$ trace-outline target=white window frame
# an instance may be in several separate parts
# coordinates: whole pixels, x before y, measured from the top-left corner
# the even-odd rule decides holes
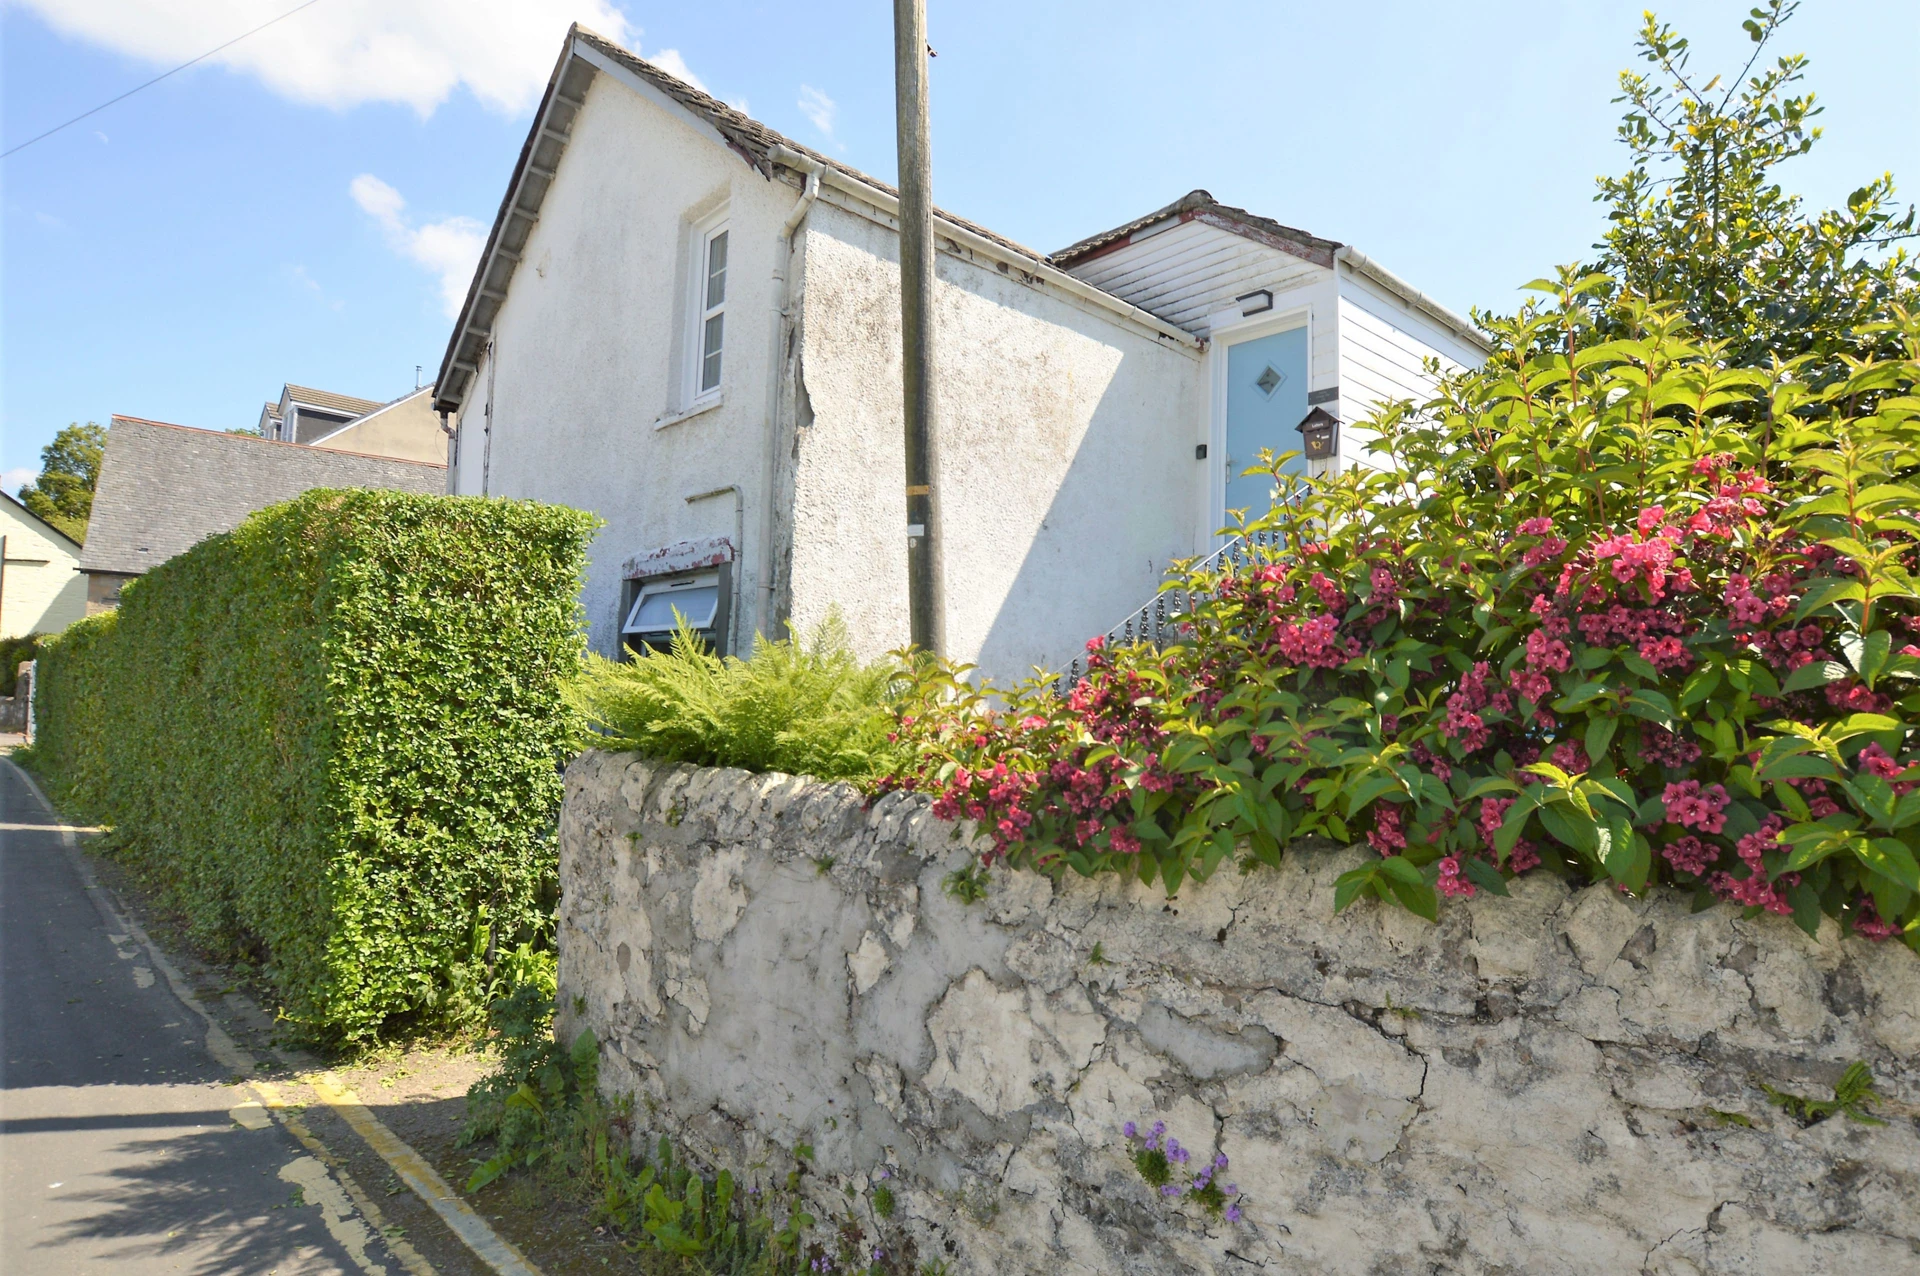
[[[678,418],[710,406],[720,399],[724,390],[727,368],[726,350],[728,343],[725,322],[733,263],[733,247],[729,233],[728,210],[724,207],[695,224],[691,237],[692,256],[688,280],[684,408]],[[707,306],[710,254],[714,240],[727,235],[727,263],[723,268],[728,278],[723,282],[721,299],[716,305]],[[705,335],[709,320],[721,319],[720,368],[714,386],[703,387],[706,360]]]
[[[668,634],[670,630],[632,628],[644,602],[655,596],[676,594],[703,587],[713,587],[716,591],[713,610],[707,615],[704,622],[693,626],[697,632],[716,634],[713,646],[717,649],[724,648],[724,636],[719,634],[721,620],[726,610],[725,583],[720,572],[711,570],[691,573],[679,573],[659,576],[641,581],[622,621],[619,638],[622,645],[635,638],[645,641],[646,636]],[[680,616],[676,607],[676,622]]]

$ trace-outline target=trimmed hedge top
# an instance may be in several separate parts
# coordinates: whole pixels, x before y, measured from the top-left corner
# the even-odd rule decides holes
[[[530,502],[323,489],[253,515],[236,531],[211,538],[127,587],[120,610],[79,623],[49,645],[41,667],[39,759],[72,802],[114,826],[131,857],[155,870],[200,941],[263,958],[293,1020],[321,1039],[367,1040],[397,1016],[462,1019],[483,1009],[477,989],[485,950],[538,927],[553,888],[552,824],[561,794],[560,768],[578,733],[558,686],[578,669],[583,646],[577,600],[592,516]]]

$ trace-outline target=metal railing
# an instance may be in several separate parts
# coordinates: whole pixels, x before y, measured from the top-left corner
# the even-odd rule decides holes
[[[1181,619],[1204,594],[1176,587],[1165,587],[1150,601],[1103,634],[1106,647],[1127,646],[1144,643],[1159,647],[1181,640]],[[1253,562],[1283,542],[1278,531],[1257,531],[1238,535],[1212,553],[1187,567],[1183,574],[1206,571],[1236,570]],[[1065,696],[1086,672],[1085,655],[1077,655],[1054,681],[1055,693]]]

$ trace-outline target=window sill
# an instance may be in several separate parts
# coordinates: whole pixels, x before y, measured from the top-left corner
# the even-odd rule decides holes
[[[724,393],[717,393],[708,398],[700,401],[680,412],[658,418],[653,424],[653,430],[662,430],[682,423],[721,407],[724,401]]]

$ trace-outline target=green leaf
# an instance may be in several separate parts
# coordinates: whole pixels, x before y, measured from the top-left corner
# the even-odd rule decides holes
[[[1792,909],[1792,921],[1808,935],[1817,937],[1821,915],[1821,910],[1818,892],[1807,881],[1803,880],[1785,889],[1786,897]]]
[[[1382,858],[1375,867],[1389,878],[1407,884],[1424,884],[1425,876],[1419,867],[1403,856],[1395,856]]]
[[[1342,912],[1370,887],[1374,885],[1377,878],[1377,865],[1369,864],[1360,868],[1343,873],[1336,879],[1334,899],[1335,913]]]
[[[1829,779],[1837,777],[1836,769],[1825,758],[1806,754],[1784,756],[1777,761],[1768,763],[1756,772],[1756,776],[1764,781],[1769,781],[1799,778],[1818,778]]]
[[[1625,816],[1615,816],[1599,829],[1599,858],[1611,878],[1634,892],[1644,889],[1651,867],[1651,849],[1645,837],[1634,830]]]
[[[1661,692],[1648,688],[1636,689],[1628,698],[1626,707],[1630,713],[1671,729],[1674,724],[1676,715],[1671,701]]]
[[[1833,603],[1844,601],[1859,601],[1865,598],[1864,589],[1859,582],[1843,577],[1832,577],[1819,580],[1807,589],[1795,614],[1795,624],[1799,623],[1815,612]]]
[[[1487,890],[1494,895],[1505,897],[1510,895],[1506,881],[1501,873],[1492,865],[1477,856],[1469,856],[1462,859],[1466,876],[1475,884]]]
[[[1598,822],[1562,804],[1550,804],[1541,807],[1539,813],[1544,827],[1558,842],[1590,858],[1598,858],[1601,834]]]
[[[1386,793],[1401,790],[1403,786],[1398,776],[1390,771],[1377,771],[1367,775],[1349,791],[1345,814],[1351,819],[1376,798]]]
[[[1528,820],[1539,804],[1539,800],[1535,791],[1530,788],[1523,791],[1508,809],[1495,839],[1496,850],[1502,865],[1525,829]]]
[[[1570,691],[1564,696],[1554,701],[1552,707],[1559,713],[1570,713],[1579,709],[1596,700],[1611,695],[1612,689],[1606,682],[1595,680],[1580,684]]]
[[[1722,672],[1718,667],[1708,666],[1695,671],[1684,684],[1680,700],[1680,707],[1685,708],[1691,705],[1705,701],[1720,684],[1722,677]]]
[[[1611,715],[1591,719],[1585,734],[1584,745],[1589,758],[1597,764],[1604,757],[1617,729],[1619,719]]]
[[[1782,685],[1782,691],[1788,693],[1812,689],[1843,680],[1849,676],[1847,668],[1836,661],[1812,661],[1796,669]]]
[[[1852,847],[1856,858],[1875,873],[1914,892],[1920,892],[1920,863],[1916,862],[1913,852],[1900,840],[1887,837],[1857,839]]]
[[[1874,630],[1863,636],[1852,634],[1843,636],[1840,641],[1842,652],[1866,684],[1871,688],[1887,664],[1891,650],[1891,632],[1884,630]]]
[[[1438,922],[1438,895],[1434,888],[1423,883],[1417,886],[1397,881],[1390,882],[1391,890],[1396,899],[1409,911],[1432,922]]]

